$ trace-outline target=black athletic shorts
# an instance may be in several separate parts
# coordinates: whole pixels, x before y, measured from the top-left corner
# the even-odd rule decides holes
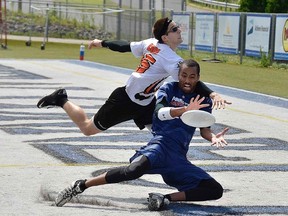
[[[141,130],[145,128],[145,125],[152,124],[152,118],[155,107],[156,100],[155,97],[150,104],[146,106],[142,106],[132,101],[126,93],[125,86],[124,87],[120,87],[114,90],[109,97],[103,106],[97,112],[94,117],[94,123],[97,128],[104,131],[113,126],[122,122],[127,121],[133,119],[135,123]]]

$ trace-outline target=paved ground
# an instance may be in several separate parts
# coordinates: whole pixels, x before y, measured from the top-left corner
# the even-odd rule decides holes
[[[217,201],[193,203],[174,203],[165,211],[153,213],[147,210],[146,196],[150,192],[170,193],[175,190],[166,186],[158,175],[145,176],[139,180],[125,183],[92,188],[76,199],[61,208],[53,206],[53,201],[57,192],[65,187],[73,180],[90,177],[108,168],[125,164],[133,152],[148,141],[152,135],[147,131],[139,131],[132,122],[123,123],[101,134],[91,137],[84,137],[68,118],[62,109],[38,109],[35,104],[42,96],[51,92],[57,87],[64,86],[67,90],[71,100],[82,106],[92,116],[115,87],[123,85],[131,71],[85,61],[61,60],[9,60],[0,59],[0,167],[1,184],[0,189],[0,215],[107,215],[111,216],[118,215],[202,215],[288,215],[287,187],[288,171],[288,111],[288,100],[212,85],[210,86],[234,103],[228,109],[214,112],[217,122],[213,127],[217,132],[229,125],[230,131],[226,137],[229,143],[227,148],[219,150],[213,148],[196,134],[188,155],[189,159],[206,170],[220,182],[225,189],[224,197]]]

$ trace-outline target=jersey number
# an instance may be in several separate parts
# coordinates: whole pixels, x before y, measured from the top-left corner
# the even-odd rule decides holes
[[[137,67],[136,72],[141,73],[145,73],[145,71],[149,69],[150,65],[155,63],[156,61],[156,59],[150,54],[146,54],[142,57],[140,65]]]

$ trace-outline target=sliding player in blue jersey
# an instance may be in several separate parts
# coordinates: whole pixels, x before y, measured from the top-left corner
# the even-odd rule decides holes
[[[150,210],[155,211],[163,209],[169,202],[178,201],[198,201],[215,200],[221,198],[223,193],[223,188],[217,181],[202,169],[192,164],[187,158],[187,153],[196,128],[184,124],[179,117],[186,111],[200,109],[209,112],[212,110],[212,102],[210,98],[200,96],[194,92],[196,85],[200,78],[200,65],[195,61],[190,59],[184,61],[180,66],[178,78],[179,82],[168,83],[160,88],[157,97],[157,101],[153,119],[152,131],[153,137],[147,145],[139,149],[134,156],[130,157],[130,165],[125,167],[114,168],[103,174],[87,180],[77,180],[58,194],[55,202],[57,206],[62,206],[74,196],[81,193],[86,189],[90,187],[136,179],[145,174],[160,174],[166,184],[176,188],[178,192],[164,195],[157,193],[149,193],[148,206]],[[200,133],[203,138],[211,142],[211,144],[220,147],[227,145],[224,136],[228,129],[227,127],[221,132],[215,135],[208,126],[207,128],[200,128]]]

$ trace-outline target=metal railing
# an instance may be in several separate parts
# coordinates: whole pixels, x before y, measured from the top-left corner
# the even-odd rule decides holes
[[[136,41],[151,37],[152,35],[152,27],[155,20],[161,16],[160,12],[156,14],[155,10],[122,8],[108,5],[82,4],[66,4],[62,2],[55,2],[51,0],[40,1],[36,0],[22,0],[21,4],[16,0],[7,0],[7,13],[8,33],[13,34],[19,34],[18,31],[21,31],[24,35],[41,34],[39,30],[47,32],[43,34],[48,38],[48,32],[50,37],[58,37],[58,35],[64,38],[73,35],[81,36],[81,39],[91,39],[95,37],[100,38],[107,36],[107,34],[111,35],[113,38],[120,39],[124,38],[130,41]],[[12,14],[21,11],[20,16],[23,14],[29,15],[25,23],[21,22],[17,23],[18,19]],[[171,11],[166,10],[161,12],[168,16],[171,16]]]

